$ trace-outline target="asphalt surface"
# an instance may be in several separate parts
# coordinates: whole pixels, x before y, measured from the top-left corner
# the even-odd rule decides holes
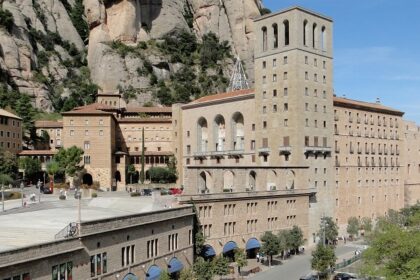
[[[307,275],[312,272],[310,263],[311,259],[311,252],[304,252],[306,253],[297,256],[293,256],[283,262],[283,264],[272,266],[272,268],[262,272],[258,273],[255,276],[248,278],[254,280],[297,280],[301,277]],[[360,248],[360,245],[346,244],[337,247],[335,251],[338,259],[342,259],[342,258],[347,256],[351,257],[353,255],[354,251]]]

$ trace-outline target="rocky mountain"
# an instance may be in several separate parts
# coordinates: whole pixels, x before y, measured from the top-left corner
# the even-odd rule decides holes
[[[252,19],[260,15],[262,4],[260,0],[0,0],[0,83],[7,85],[7,89],[13,89],[31,96],[36,107],[49,111],[65,110],[84,103],[92,102],[96,91],[113,92],[120,89],[128,101],[142,103],[150,101],[157,103],[171,103],[167,99],[179,100],[176,91],[186,87],[187,77],[195,82],[196,87],[194,95],[199,96],[215,90],[223,90],[230,72],[233,57],[239,56],[248,70],[248,76],[252,81],[253,36]],[[208,35],[214,33],[216,37]]]

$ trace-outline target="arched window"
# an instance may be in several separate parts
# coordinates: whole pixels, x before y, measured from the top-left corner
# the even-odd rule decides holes
[[[307,46],[308,30],[309,32],[308,27],[308,21],[306,20],[304,20],[303,27],[303,45],[306,46]]]
[[[232,146],[233,150],[243,150],[244,148],[244,120],[243,115],[239,112],[237,112],[233,114],[232,119]]]
[[[230,171],[225,171],[223,175],[223,186],[224,190],[227,189],[232,191],[234,188],[234,174],[233,172],[229,170]]]
[[[313,48],[315,48],[316,49],[318,44],[317,31],[317,26],[315,22],[313,25],[312,32],[313,44]]]
[[[289,45],[289,22],[290,21],[286,20],[283,22],[284,30],[284,42],[286,46]]]
[[[214,134],[214,140],[216,151],[224,151],[224,146],[226,135],[226,131],[225,120],[223,116],[221,115],[217,115],[214,120],[213,132]]]
[[[205,152],[207,151],[208,137],[208,127],[207,120],[204,118],[202,117],[198,120],[197,125],[197,151],[200,152]]]
[[[267,29],[268,28],[264,27],[262,29],[262,35],[263,47],[263,51],[266,51],[267,49]]]
[[[255,171],[251,171],[249,174],[249,190],[256,190],[256,176],[257,176]]]
[[[275,22],[272,26],[273,30],[273,36],[274,38],[273,43],[273,48],[278,48],[278,26]]]
[[[321,31],[322,35],[321,33],[321,48],[324,52],[326,49],[327,40],[326,27],[324,26],[322,26]]]

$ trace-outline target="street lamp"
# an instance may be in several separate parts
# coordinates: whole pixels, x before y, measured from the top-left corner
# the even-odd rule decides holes
[[[22,181],[20,185],[21,195],[22,208],[24,205],[24,199],[23,192],[24,186],[24,182]]]

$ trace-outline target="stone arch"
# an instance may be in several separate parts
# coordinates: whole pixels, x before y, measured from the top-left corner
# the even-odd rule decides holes
[[[197,150],[200,152],[205,152],[207,151],[208,139],[208,125],[207,121],[204,117],[200,117],[197,122]]]
[[[278,34],[278,26],[275,22],[272,26],[273,32],[273,48],[278,48],[278,39],[279,41]]]
[[[288,170],[286,173],[285,177],[286,185],[286,189],[294,189],[295,173],[293,170]]]
[[[224,149],[225,140],[226,136],[226,125],[224,117],[222,115],[218,114],[214,119],[213,130],[214,137],[215,149],[217,151],[223,151]]]
[[[321,49],[324,51],[326,51],[327,39],[327,35],[326,28],[327,27],[323,26],[321,28]]]
[[[263,42],[262,47],[263,51],[266,51],[267,49],[267,43],[268,45],[267,39],[268,41],[267,34],[267,27],[263,26],[265,27],[262,27],[261,32],[262,30],[262,44]]]
[[[226,189],[234,189],[234,179],[235,175],[232,171],[228,170],[223,173],[223,188]]]
[[[248,185],[250,190],[256,190],[257,179],[257,175],[255,171],[253,170],[252,169],[249,173],[248,178]]]
[[[201,193],[210,193],[213,189],[213,179],[211,175],[208,171],[201,171],[198,177],[198,192]]]
[[[289,45],[290,41],[289,23],[289,21],[288,20],[284,20],[283,22],[284,32],[284,45],[287,46]]]
[[[267,190],[276,190],[277,186],[277,175],[276,171],[272,170],[269,170],[267,174]]]
[[[318,47],[318,28],[316,23],[314,23],[312,27],[312,28],[313,48],[317,49]]]
[[[232,146],[233,150],[243,150],[244,148],[244,135],[245,131],[244,126],[244,119],[243,114],[239,112],[235,112],[232,117]]]
[[[309,37],[309,28],[308,21],[305,19],[303,23],[303,45],[306,46],[308,41],[307,41]]]
[[[93,178],[91,174],[87,173],[85,173],[82,178],[82,184],[84,184],[90,186],[93,184]]]

